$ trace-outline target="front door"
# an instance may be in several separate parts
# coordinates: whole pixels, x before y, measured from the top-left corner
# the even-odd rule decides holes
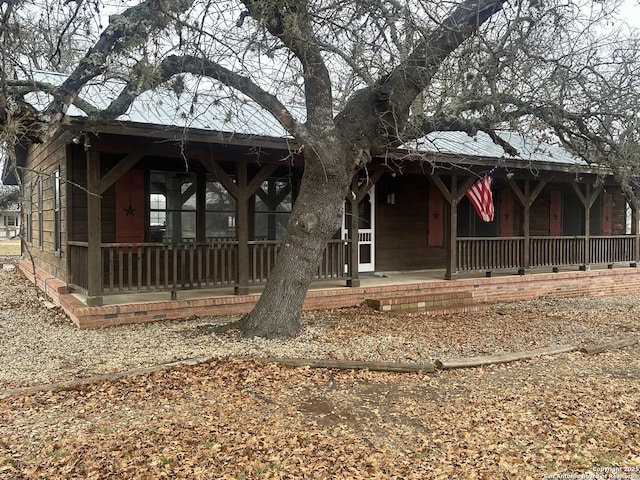
[[[359,204],[358,213],[358,272],[373,272],[375,268],[375,187],[372,187]],[[342,239],[349,239],[350,217],[351,213],[350,208],[350,202],[345,202],[345,215],[343,216]]]

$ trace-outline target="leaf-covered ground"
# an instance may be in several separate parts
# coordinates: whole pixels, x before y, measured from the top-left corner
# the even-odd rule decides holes
[[[443,371],[432,374],[397,374],[293,368],[234,359],[225,359],[66,390],[6,398],[0,401],[0,479],[146,479],[169,478],[196,479],[340,479],[380,478],[453,479],[551,478],[553,474],[581,475],[593,472],[592,478],[640,478],[640,350],[637,346],[590,356],[574,353],[478,369]]]

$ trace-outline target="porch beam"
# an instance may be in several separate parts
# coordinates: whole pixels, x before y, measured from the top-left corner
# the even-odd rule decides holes
[[[512,178],[508,178],[507,181],[518,200],[522,206],[527,208],[531,207],[544,188],[554,177],[550,177],[548,178],[544,178],[540,180],[532,192],[530,190],[530,183],[527,183],[529,186],[526,193],[523,193],[516,182]],[[529,182],[528,178],[525,182]]]
[[[106,175],[99,180],[99,187],[94,191],[101,195],[119,179],[137,163],[143,158],[144,154],[139,152],[137,153],[131,153],[127,155],[114,167],[105,174]]]
[[[263,188],[258,188],[255,193],[266,205],[269,205],[269,208],[274,209],[284,201],[291,192],[291,184],[287,183],[276,195],[270,197],[269,193],[265,192]]]
[[[183,205],[191,196],[193,196],[197,191],[197,183],[192,183],[190,187],[188,187],[186,191],[181,194],[181,201]]]
[[[590,242],[590,213],[591,207],[593,203],[593,195],[591,191],[591,187],[589,184],[585,184],[586,194],[583,198],[585,200],[584,205],[584,218],[585,224],[584,247],[584,262],[583,269],[585,270],[589,269],[590,261],[590,250],[589,246]],[[574,185],[576,190],[580,190],[577,184],[574,180],[571,185]]]
[[[585,233],[584,234],[584,264],[580,269],[587,270],[590,264],[590,231],[591,209],[596,200],[604,187],[600,186],[591,191],[591,184],[585,184],[585,193],[583,193],[578,183],[574,179],[571,184],[571,185],[576,195],[582,203],[584,210]]]
[[[357,188],[353,191],[353,184],[352,186],[352,190],[356,195],[358,201],[361,201],[365,196],[371,189],[382,177],[386,172],[381,169],[374,171],[367,181],[362,183],[362,185],[357,185],[359,176],[355,175]]]
[[[554,177],[550,177],[548,178],[544,178],[540,180],[532,192],[531,191],[528,197],[529,204],[529,207],[531,207],[540,194],[544,188],[553,178]]]
[[[602,191],[604,186],[600,185],[593,190],[590,190],[590,185],[586,183],[586,194],[583,193],[578,184],[574,179],[571,183],[572,187],[582,204],[585,209],[591,209],[593,205]]]
[[[211,158],[207,161],[201,160],[202,165],[205,167],[208,172],[216,178],[233,198],[237,200],[239,193],[239,188],[237,184],[226,173],[220,166],[216,161]]]
[[[262,167],[260,171],[258,171],[247,186],[246,190],[249,196],[253,195],[261,186],[263,182],[269,178],[277,169],[278,165],[273,164],[269,164]]]
[[[274,164],[265,165],[249,182],[248,177],[248,163],[246,159],[239,160],[236,167],[237,181],[234,187],[236,203],[236,234],[238,242],[238,286],[234,287],[236,295],[247,295],[249,292],[249,201],[265,180],[269,178],[279,166]],[[227,175],[227,180],[231,180]],[[232,195],[234,194],[229,190]]]
[[[451,192],[448,187],[444,184],[443,180],[437,174],[433,174],[428,177],[432,182],[438,189],[442,194],[447,201],[450,206],[454,202],[454,198]]]
[[[530,266],[530,213],[531,207],[544,188],[553,178],[552,176],[547,178],[542,178],[531,192],[531,179],[525,179],[525,188],[523,192],[515,181],[511,177],[506,180],[523,208],[523,221],[522,225],[524,237],[523,253],[522,264],[519,273],[523,275]]]
[[[590,263],[590,250],[589,246],[590,242],[590,231],[591,209],[593,205],[603,189],[601,185],[592,190],[590,184],[585,184],[585,192],[583,193],[578,183],[574,179],[571,184],[571,185],[576,195],[582,204],[584,211],[584,221],[585,225],[584,240],[584,263],[581,267],[582,270],[588,270]]]
[[[100,151],[89,150],[87,153],[87,228],[88,232],[87,243],[87,253],[88,257],[87,262],[87,306],[98,306],[102,305],[102,291],[103,279],[102,256],[101,245],[102,241],[101,224],[101,203],[100,188],[101,182]]]
[[[459,187],[456,185],[457,194],[455,195],[456,205],[462,200],[466,194],[467,190],[477,181],[477,179],[473,177],[468,177]]]

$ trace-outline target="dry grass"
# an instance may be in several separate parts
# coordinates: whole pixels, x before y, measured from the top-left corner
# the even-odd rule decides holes
[[[10,241],[0,241],[0,256],[17,256],[21,254],[20,241],[18,240],[12,240]]]

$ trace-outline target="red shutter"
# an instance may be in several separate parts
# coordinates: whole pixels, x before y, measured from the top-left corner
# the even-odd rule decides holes
[[[116,202],[116,242],[121,243],[133,243],[144,242],[145,224],[144,199],[144,171],[139,169],[135,169],[127,172],[117,181],[115,186]]]
[[[499,235],[502,237],[509,237],[513,236],[513,218],[514,202],[512,190],[508,187],[502,188],[500,193],[499,224],[500,231]]]
[[[605,193],[603,196],[602,221],[602,235],[607,236],[612,236],[612,224],[613,204],[612,195]]]
[[[428,222],[428,246],[439,247],[444,246],[444,204],[443,199],[439,191],[435,187],[430,185],[429,187]]]
[[[561,199],[561,192],[557,191],[551,191],[550,194],[550,208],[549,231],[550,236],[560,236],[562,228],[561,227],[562,223],[561,208],[562,204]]]

